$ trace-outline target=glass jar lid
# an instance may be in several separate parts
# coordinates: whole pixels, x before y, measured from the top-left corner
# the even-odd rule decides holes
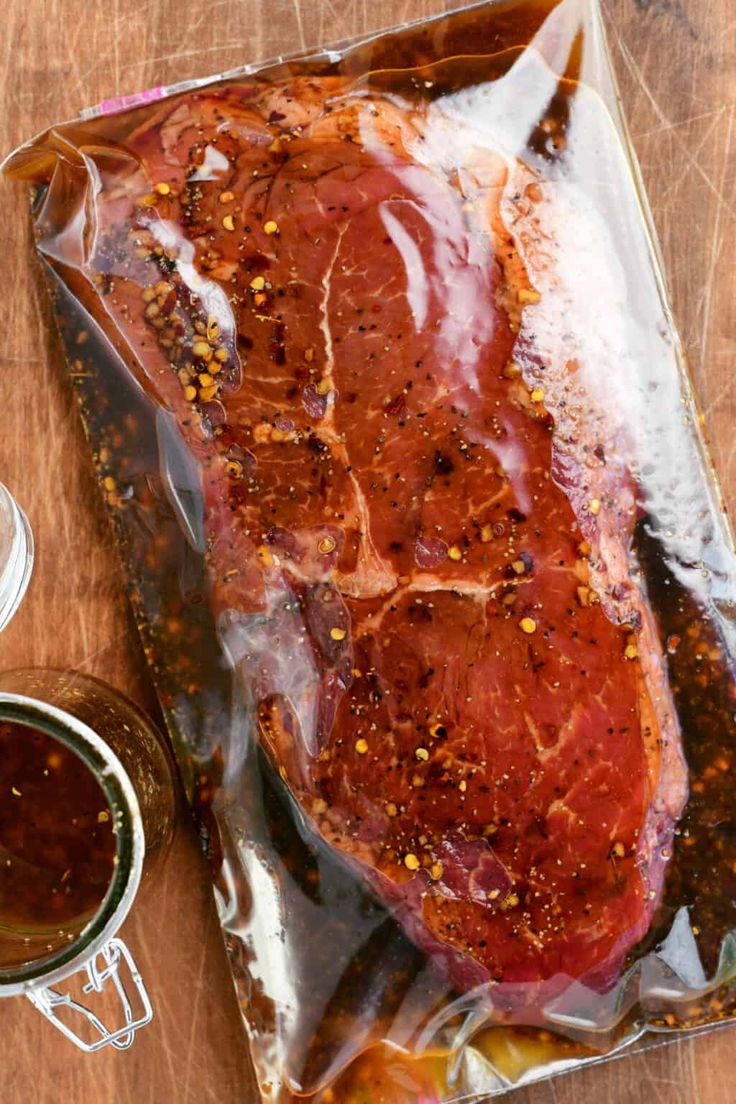
[[[32,569],[34,550],[32,533],[27,518],[3,484],[0,482],[0,631],[5,628],[20,604],[28,585]]]

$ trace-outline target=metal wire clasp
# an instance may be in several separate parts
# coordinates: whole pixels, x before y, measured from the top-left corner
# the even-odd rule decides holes
[[[125,1025],[111,1032],[92,1011],[76,1001],[71,996],[46,987],[29,990],[26,995],[31,1002],[49,1021],[80,1049],[87,1053],[96,1052],[109,1044],[121,1051],[131,1046],[137,1030],[148,1024],[153,1018],[152,1006],[141,976],[129,950],[121,939],[112,937],[84,967],[88,980],[83,987],[83,994],[101,993],[111,979],[124,1011]],[[64,1008],[81,1015],[100,1036],[92,1042],[87,1042],[70,1026],[62,1020],[59,1014]],[[135,1019],[131,1000],[125,988],[125,980],[120,974],[120,967],[123,963],[127,966],[130,977],[142,1007],[142,1013]]]

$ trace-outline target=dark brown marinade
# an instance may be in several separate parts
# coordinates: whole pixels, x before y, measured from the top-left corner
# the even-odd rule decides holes
[[[69,749],[40,730],[18,723],[0,721],[0,927],[5,931],[34,938],[34,952],[39,934],[48,931],[53,947],[77,934],[102,903],[113,874],[116,845],[112,815],[101,787],[85,764]]]
[[[514,0],[503,0],[495,5],[478,5],[467,10],[388,33],[348,51],[338,62],[322,61],[318,58],[296,59],[270,70],[276,80],[286,72],[296,74],[304,72],[312,76],[334,75],[364,77],[369,71],[372,86],[382,88],[382,80],[392,84],[402,71],[421,69],[442,59],[442,77],[429,88],[415,77],[410,77],[417,94],[430,98],[435,98],[501,74],[511,63],[502,52],[527,49],[550,12],[557,6],[558,0],[534,0],[524,3]],[[571,52],[565,77],[575,80],[579,73],[582,40]],[[482,55],[502,55],[490,58]]]
[[[692,589],[683,585],[665,554],[657,522],[647,516],[639,523],[636,550],[657,616],[672,689],[682,730],[683,746],[689,769],[690,791],[688,803],[676,831],[674,847],[662,901],[651,930],[632,956],[636,960],[657,947],[670,929],[676,913],[683,907],[687,909],[706,976],[713,976],[721,958],[724,939],[736,924],[736,810],[733,781],[736,752],[736,687],[733,680],[733,658],[708,609],[699,603]],[[668,1025],[732,1016],[736,1004],[736,987],[732,982],[713,993],[705,1010],[689,1004],[665,1017]],[[697,565],[679,564],[680,569],[698,570]]]

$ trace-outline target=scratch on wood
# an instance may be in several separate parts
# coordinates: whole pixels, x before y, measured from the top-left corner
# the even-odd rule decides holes
[[[305,50],[307,47],[302,19],[302,8],[300,0],[292,0],[299,36],[300,49]]]
[[[617,39],[622,58],[644,93],[660,121],[664,130],[672,133],[690,167],[698,174],[720,203],[726,206],[731,214],[733,213],[724,196],[694,157],[683,140],[678,133],[676,125],[667,117],[651,91],[644,75],[634,59],[629,49],[614,26],[613,32]]]
[[[200,1030],[199,1015],[199,1008],[207,960],[205,949],[207,945],[207,939],[211,925],[211,913],[208,911],[202,936],[202,951],[200,955],[199,967],[193,985],[194,995],[191,1004],[191,1023],[187,1051],[187,1061],[184,1079],[188,1102],[189,1098],[188,1087],[190,1083],[190,1073],[195,1046],[196,1038]],[[193,1103],[198,1104],[198,1100]]]
[[[713,230],[709,264],[706,276],[703,303],[701,329],[702,336],[701,347],[702,362],[706,364],[710,345],[710,328],[713,300],[713,292],[723,239],[723,220],[724,204],[718,204],[716,212],[716,218]],[[729,114],[729,122],[727,130],[718,191],[724,187],[727,172],[729,166],[734,124],[734,114],[732,110]]]
[[[729,109],[724,106],[716,111],[709,126],[703,132],[697,145],[689,150],[689,160],[688,171],[694,167],[700,165],[700,155],[717,127]],[[685,175],[673,171],[671,180],[667,187],[660,195],[663,202],[674,192],[682,188]],[[674,128],[662,128],[663,133]],[[709,179],[706,173],[706,180]]]
[[[642,131],[632,132],[632,138],[636,141],[642,139],[651,137],[684,127],[692,123],[715,117],[718,119],[732,106],[736,106],[736,100],[733,105],[729,104],[721,105],[711,110],[687,117],[680,120],[672,121],[668,121],[662,125]]]
[[[187,50],[176,50],[169,53],[143,59],[139,58],[123,63],[121,67],[122,71],[141,65],[142,61],[149,65],[157,64],[189,57],[202,57],[218,53],[222,53],[231,49],[231,43],[212,44],[206,48],[198,47]],[[181,74],[182,78],[189,74]]]

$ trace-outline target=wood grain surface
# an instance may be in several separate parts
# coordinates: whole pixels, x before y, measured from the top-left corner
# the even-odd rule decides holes
[[[713,453],[730,507],[736,506],[736,141],[736,5],[733,0],[603,0],[626,110],[659,229],[677,319],[692,361],[695,389],[707,418]],[[0,397],[0,474],[29,513],[39,548],[35,573],[26,603],[0,642],[0,666],[64,664],[101,676],[156,710],[122,587],[121,573],[104,518],[31,248],[27,200],[21,188],[4,181],[0,186]],[[173,851],[155,887],[137,905],[125,929],[155,1001],[156,1018],[128,1052],[84,1056],[73,1049],[20,998],[0,1002],[0,1100],[24,1104],[246,1104],[255,1100],[246,1045],[220,939],[206,872],[191,825],[184,815]],[[74,0],[10,0],[0,44],[0,152],[4,153],[33,132],[107,96],[225,69],[243,63],[443,10],[442,0],[206,0],[186,5],[174,0],[109,0],[103,5]],[[513,1095],[514,1104],[732,1104],[736,1099],[736,1033],[728,1029],[557,1079]]]

